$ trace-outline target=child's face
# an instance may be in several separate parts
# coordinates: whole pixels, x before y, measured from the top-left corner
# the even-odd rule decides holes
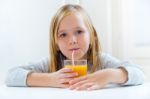
[[[86,54],[88,50],[90,41],[90,34],[84,22],[83,17],[79,16],[81,15],[76,15],[72,14],[67,16],[60,22],[60,23],[57,36],[58,38],[58,46],[60,50],[68,59],[72,59],[72,53],[74,50],[74,59],[82,59],[86,58]]]

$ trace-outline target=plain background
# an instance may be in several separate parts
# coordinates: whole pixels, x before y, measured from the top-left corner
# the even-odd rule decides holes
[[[45,57],[49,57],[48,53],[49,35],[49,25],[52,17],[59,7],[67,3],[74,3],[82,5],[86,10],[89,14],[98,33],[101,43],[104,52],[107,52],[120,59],[121,60],[131,60],[136,63],[140,65],[144,72],[146,76],[146,81],[150,81],[150,72],[149,74],[150,68],[149,66],[150,62],[150,32],[149,28],[150,24],[150,1],[148,0],[0,0],[0,84],[3,84],[6,75],[9,68],[26,64],[26,63],[38,61]]]

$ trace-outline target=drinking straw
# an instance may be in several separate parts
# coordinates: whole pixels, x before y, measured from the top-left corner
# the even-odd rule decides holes
[[[74,51],[73,49],[72,56],[72,65],[74,66],[75,65],[74,62]]]

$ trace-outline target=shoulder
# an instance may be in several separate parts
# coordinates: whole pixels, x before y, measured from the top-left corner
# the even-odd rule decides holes
[[[107,53],[103,53],[99,55],[101,56],[100,57],[102,61],[111,60],[119,60],[111,55],[112,54]]]
[[[46,57],[39,60],[37,60],[37,61],[30,64],[30,65],[34,66],[38,69],[43,72],[48,72],[49,64],[49,59],[50,58]]]
[[[107,68],[112,67],[110,68],[118,66],[121,62],[121,61],[111,55],[112,54],[106,53],[102,53],[100,56],[101,61],[100,59],[101,63],[101,64],[103,68]]]
[[[30,71],[39,72],[48,72],[49,66],[49,58],[45,57],[45,58],[38,59],[34,61],[30,62],[27,63],[27,64],[19,66],[19,67],[14,68],[14,69],[19,68],[17,69],[22,69]]]
[[[47,57],[45,57],[38,60],[27,63],[30,65],[34,65],[32,64],[37,65],[48,65],[49,63],[49,58]]]

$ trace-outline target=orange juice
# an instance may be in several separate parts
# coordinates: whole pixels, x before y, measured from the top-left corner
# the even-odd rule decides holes
[[[76,66],[70,65],[66,65],[65,68],[72,68],[74,72],[77,72],[78,74],[78,76],[83,76],[87,74],[87,65],[74,65]]]

